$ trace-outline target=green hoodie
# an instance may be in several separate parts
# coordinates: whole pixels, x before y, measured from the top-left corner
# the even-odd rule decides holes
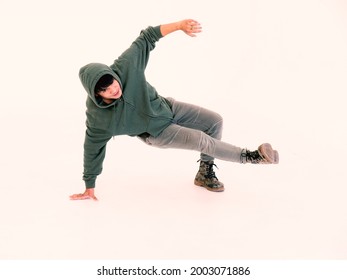
[[[145,76],[145,69],[148,62],[150,51],[155,48],[155,44],[162,36],[160,29],[160,25],[156,27],[149,27],[141,32],[139,36],[125,52],[110,66],[98,63],[91,63],[81,68],[79,75],[82,83],[88,94],[86,104],[87,108],[86,113],[87,117],[86,124],[87,127],[85,136],[84,149],[84,171],[83,179],[87,188],[95,188],[96,177],[102,172],[102,166],[105,155],[107,142],[114,136],[119,135],[124,135],[135,136],[146,133],[156,137],[168,126],[172,123],[173,115],[169,102],[164,98],[158,95],[157,90],[147,82]],[[121,97],[110,104],[106,104],[100,99],[95,96],[94,92],[95,86],[99,79],[106,74],[110,74],[119,82],[123,93]]]

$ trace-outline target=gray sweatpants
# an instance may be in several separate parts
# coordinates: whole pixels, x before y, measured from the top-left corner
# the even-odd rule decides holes
[[[174,116],[173,124],[167,127],[159,136],[155,137],[150,136],[142,139],[142,140],[149,145],[160,148],[173,148],[199,151],[201,153],[200,157],[202,161],[209,161],[215,158],[223,160],[241,163],[241,155],[242,149],[228,143],[221,141],[223,126],[223,120],[221,116],[216,113],[198,106],[177,101],[172,98],[167,98],[171,103]]]

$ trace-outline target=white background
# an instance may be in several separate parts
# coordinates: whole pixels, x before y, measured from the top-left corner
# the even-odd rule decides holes
[[[299,259],[347,259],[346,148],[347,37],[346,4],[343,0],[241,1],[156,1],[152,0],[142,1],[1,1],[0,12],[1,44],[0,60],[1,94],[1,148],[0,259],[7,259]],[[146,73],[149,82],[163,95],[204,106],[220,113],[224,118],[224,140],[238,146],[254,149],[263,142],[270,142],[280,153],[280,164],[276,166],[257,166],[218,161],[217,177],[227,186],[225,193],[212,193],[192,185],[198,166],[199,153],[179,150],[163,150],[147,147],[135,138],[117,137],[109,142],[103,173],[98,179],[96,191],[99,201],[69,201],[69,195],[84,190],[82,175],[85,105],[86,94],[78,78],[79,68],[90,62],[112,63],[131,43],[143,28],[185,19],[193,18],[201,22],[204,32],[192,39],[179,31],[160,40],[152,54]]]

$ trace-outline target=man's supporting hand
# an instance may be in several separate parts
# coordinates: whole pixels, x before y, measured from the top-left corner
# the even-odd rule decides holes
[[[76,194],[71,195],[70,198],[72,200],[79,200],[92,199],[96,201],[98,200],[95,195],[94,192],[94,188],[89,188],[91,189],[86,189],[86,191],[84,193]]]

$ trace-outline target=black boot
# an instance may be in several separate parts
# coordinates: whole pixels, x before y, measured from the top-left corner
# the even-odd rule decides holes
[[[278,164],[279,162],[279,155],[277,151],[272,149],[271,145],[267,143],[261,145],[257,148],[259,149],[255,151],[244,150],[241,154],[241,161],[242,163],[263,164]]]
[[[213,161],[203,162],[205,161],[200,161],[200,165],[198,173],[196,175],[194,182],[195,185],[203,187],[210,191],[219,192],[225,191],[224,190],[224,184],[218,180],[213,169],[213,166],[216,166]]]

